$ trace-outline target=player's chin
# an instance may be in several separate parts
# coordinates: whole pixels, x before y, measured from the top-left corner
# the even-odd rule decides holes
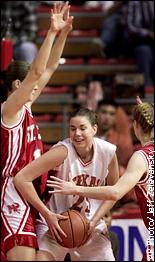
[[[73,142],[75,147],[85,147],[85,142],[83,141],[75,141]]]
[[[31,98],[29,98],[27,102],[29,103],[34,101],[33,100],[32,98]]]
[[[29,98],[29,102],[32,102],[34,99],[34,95],[36,94],[32,93]]]

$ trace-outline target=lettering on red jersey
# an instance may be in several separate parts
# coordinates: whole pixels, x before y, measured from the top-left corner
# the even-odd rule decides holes
[[[41,140],[41,136],[40,135],[38,131],[36,134],[35,129],[39,129],[37,128],[39,127],[33,124],[27,127],[27,142],[29,143],[36,140]]]

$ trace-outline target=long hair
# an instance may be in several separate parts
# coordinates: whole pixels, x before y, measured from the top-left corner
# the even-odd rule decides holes
[[[6,100],[8,96],[8,93],[12,91],[12,83],[13,81],[19,79],[17,80],[23,81],[27,74],[30,68],[30,64],[25,61],[21,61],[15,60],[17,61],[14,61],[10,64],[9,65],[6,71],[2,71],[1,74],[1,88],[2,86],[1,93],[1,98],[0,96],[1,102],[2,102]]]

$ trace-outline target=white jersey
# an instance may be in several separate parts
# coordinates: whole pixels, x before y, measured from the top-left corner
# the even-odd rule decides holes
[[[92,159],[90,162],[84,163],[77,154],[71,141],[69,138],[57,143],[54,147],[61,145],[67,146],[68,151],[68,155],[63,164],[58,167],[56,176],[63,179],[68,181],[73,180],[77,185],[86,186],[100,186],[105,184],[105,180],[108,174],[108,167],[111,161],[114,156],[116,150],[116,146],[108,142],[95,137],[94,140],[94,154]],[[69,208],[75,209],[85,214],[88,219],[91,219],[94,214],[103,201],[99,200],[92,199],[81,196],[67,196],[60,194],[53,194],[47,204],[50,210],[57,213],[61,213],[65,211]]]
[[[90,186],[99,186],[105,183],[105,180],[108,174],[108,167],[114,155],[116,150],[116,146],[108,142],[102,140],[98,138],[94,138],[94,154],[92,159],[89,163],[84,163],[78,156],[70,139],[66,139],[62,141],[53,146],[63,145],[67,147],[68,151],[68,155],[63,164],[58,167],[56,176],[63,179],[68,181],[73,180],[77,185]],[[103,218],[99,221],[92,233],[90,239],[83,245],[77,248],[69,249],[64,248],[57,243],[52,237],[48,229],[46,221],[42,218],[41,220],[39,219],[36,225],[37,233],[37,238],[40,250],[46,251],[50,253],[54,256],[56,261],[64,261],[65,254],[68,252],[70,253],[72,261],[115,261],[110,241],[108,235],[107,231],[107,227]],[[84,197],[80,196],[73,196],[58,194],[52,194],[50,198],[47,203],[47,207],[52,211],[56,213],[61,213],[71,208],[78,210],[86,215],[87,219],[90,220],[97,210],[98,208],[103,202],[102,200],[97,200]]]

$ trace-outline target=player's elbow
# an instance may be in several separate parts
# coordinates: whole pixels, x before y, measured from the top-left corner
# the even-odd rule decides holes
[[[31,65],[30,72],[33,77],[33,79],[38,80],[42,75],[45,71],[46,70],[45,66],[41,66],[41,65],[36,66],[35,63]]]
[[[45,70],[49,70],[51,75],[57,70],[59,63],[57,62],[55,63],[51,66],[47,66],[47,69]]]
[[[43,74],[45,70],[46,69],[40,68],[36,68],[34,71],[34,72],[36,79],[39,79]]]
[[[15,175],[17,176],[13,177],[13,181],[14,185],[17,189],[20,189],[21,181],[21,179],[19,175]]]
[[[117,201],[120,200],[121,196],[119,190],[115,188],[114,188],[112,193],[111,194],[111,200]]]

